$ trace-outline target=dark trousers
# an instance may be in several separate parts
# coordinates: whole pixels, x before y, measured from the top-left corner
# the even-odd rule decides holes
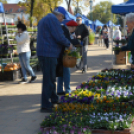
[[[108,39],[104,39],[104,42],[107,48],[109,48],[109,39],[107,38]]]
[[[52,107],[52,103],[51,103],[52,102],[57,102],[58,100],[58,96],[56,94],[56,72],[57,58],[45,57],[38,56],[40,57],[38,57],[39,61],[39,65],[40,64],[43,75],[42,91],[41,106],[43,108],[50,108]],[[51,100],[51,102],[49,100],[50,98]]]

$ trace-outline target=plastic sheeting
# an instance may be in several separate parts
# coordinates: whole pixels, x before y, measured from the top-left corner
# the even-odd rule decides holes
[[[106,24],[108,27],[115,26],[116,26],[111,20],[106,23]]]
[[[134,12],[134,0],[131,0],[127,1],[127,2],[116,5],[113,5],[112,8],[112,13],[119,14],[126,14],[132,12]]]
[[[2,3],[0,1],[0,13],[4,13],[4,8]]]
[[[66,20],[75,20],[76,22],[76,17],[68,12],[69,11],[66,11],[64,7],[58,6],[60,7],[55,8],[55,11],[57,11],[63,14],[64,15]]]

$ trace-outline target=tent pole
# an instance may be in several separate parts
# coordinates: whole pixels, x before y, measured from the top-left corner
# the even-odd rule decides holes
[[[125,16],[122,16],[123,22],[123,36],[125,36],[125,22],[126,24]]]
[[[11,45],[9,43],[8,32],[6,22],[5,13],[3,13],[3,16],[6,29],[6,34],[8,45]],[[11,60],[12,64],[13,62],[12,53],[10,54]]]
[[[112,68],[113,66],[113,22],[112,24]],[[111,15],[112,17],[112,23],[113,21],[113,14]]]
[[[3,34],[2,29],[2,25],[0,23],[1,33],[2,43],[3,45],[3,37],[2,34],[3,36],[2,32]]]

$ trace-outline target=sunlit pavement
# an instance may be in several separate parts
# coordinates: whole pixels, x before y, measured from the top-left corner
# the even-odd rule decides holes
[[[33,83],[31,84],[20,85],[17,81],[15,82],[0,82],[0,134],[37,134],[39,131],[39,126],[41,122],[48,113],[40,113],[40,108],[41,88],[42,76],[41,72],[37,72],[38,79]],[[88,64],[89,68],[87,74],[82,74],[82,70],[76,70],[75,68],[71,69],[71,90],[75,90],[76,86],[83,82],[83,81],[87,81],[91,76],[95,74],[102,69],[107,68],[111,68],[112,66],[112,61],[111,50],[106,50],[106,48],[105,47],[101,47],[97,45],[91,45],[93,46],[89,46],[88,57]]]

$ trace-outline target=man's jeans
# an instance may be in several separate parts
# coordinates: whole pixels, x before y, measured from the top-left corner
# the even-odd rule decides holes
[[[30,51],[28,52],[20,53],[19,55],[19,59],[22,71],[23,77],[26,81],[27,79],[27,70],[29,72],[31,76],[35,76],[35,75],[32,68],[31,69],[30,62],[31,52]]]
[[[63,77],[58,77],[57,89],[57,93],[62,93],[63,91],[63,83],[64,81],[64,85],[65,91],[66,93],[70,93],[71,92],[70,85],[70,68],[63,67]]]
[[[51,103],[52,102],[57,102],[58,100],[58,96],[56,94],[56,72],[57,58],[45,57],[40,56],[38,57],[40,66],[43,73],[43,79],[42,94],[41,107],[44,108],[50,108],[52,107],[52,103]],[[51,102],[49,100],[50,98],[51,100]]]
[[[87,66],[88,68],[87,63],[87,57],[88,45],[86,45],[82,47],[83,55],[82,54],[83,58],[83,69],[86,70],[87,70]]]

